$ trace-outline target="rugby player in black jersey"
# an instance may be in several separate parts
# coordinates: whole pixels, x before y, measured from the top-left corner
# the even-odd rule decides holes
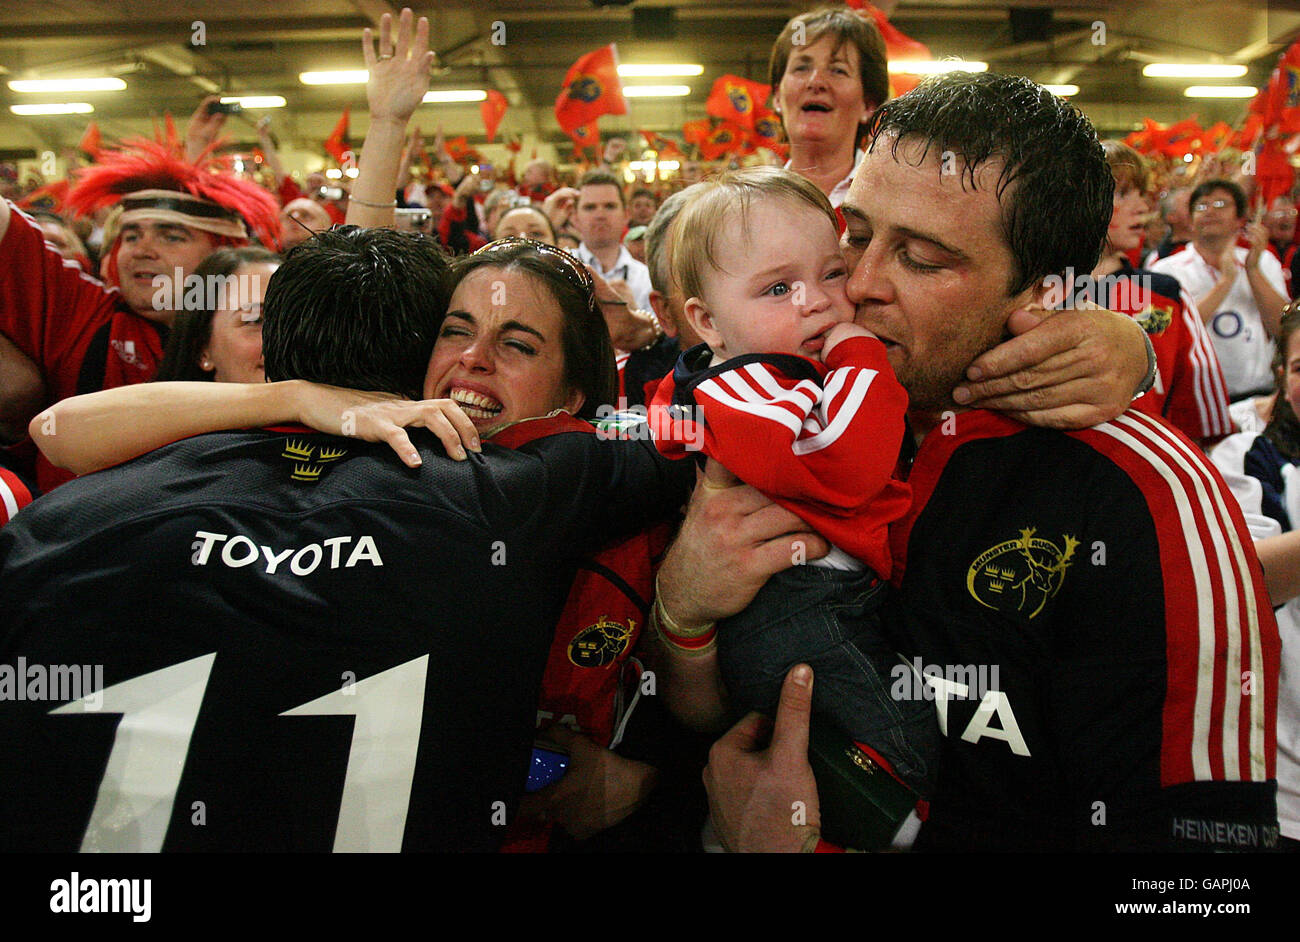
[[[126,464],[71,482],[24,511],[0,537],[0,751],[8,771],[0,780],[0,849],[139,851],[176,850],[490,850],[500,842],[525,784],[541,670],[579,558],[610,538],[638,531],[681,505],[691,475],[662,460],[649,442],[606,441],[569,414],[519,423],[480,451],[459,449],[477,435],[469,421],[446,401],[438,409],[447,445],[423,428],[409,433],[421,460],[418,469],[402,464],[387,447],[290,427],[210,434],[176,442]],[[266,375],[417,397],[449,293],[448,265],[429,238],[387,230],[346,229],[319,235],[293,252],[271,280],[263,310]],[[589,303],[591,325],[605,336],[598,310]]]

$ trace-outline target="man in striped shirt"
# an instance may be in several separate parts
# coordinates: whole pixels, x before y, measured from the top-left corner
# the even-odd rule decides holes
[[[1093,428],[1066,433],[1028,427],[1005,415],[957,408],[952,391],[972,359],[998,344],[1010,313],[1041,296],[1048,277],[1092,268],[1111,214],[1113,182],[1092,128],[1080,113],[1024,79],[953,72],[880,109],[869,150],[844,206],[856,321],[879,336],[910,399],[910,422],[920,445],[910,463],[911,511],[891,529],[897,592],[892,634],[902,658],[895,695],[933,698],[943,736],[938,785],[925,824],[909,818],[895,842],[931,850],[1264,850],[1277,846],[1275,736],[1279,645],[1276,627],[1248,531],[1227,487],[1201,454],[1161,420],[1132,410]],[[739,487],[733,494],[702,489],[659,576],[661,632],[670,654],[666,692],[678,713],[700,724],[722,717],[710,652],[683,654],[673,643],[710,619],[727,615],[776,568],[794,533],[811,548],[824,544]],[[817,792],[805,760],[809,692],[816,679],[798,667],[787,680],[770,745],[762,746],[759,719],[752,714],[715,745],[706,777],[717,835],[728,849],[828,849],[816,825]],[[803,802],[807,824],[791,822],[791,802]]]

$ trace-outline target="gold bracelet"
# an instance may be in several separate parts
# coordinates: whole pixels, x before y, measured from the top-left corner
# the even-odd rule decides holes
[[[349,200],[364,206],[379,209],[396,208],[397,204],[396,200],[386,203],[376,203],[364,200],[353,196],[349,196]]]
[[[687,656],[695,656],[710,652],[716,648],[716,622],[709,622],[696,628],[684,628],[675,622],[663,604],[659,592],[658,578],[656,575],[655,586],[655,599],[650,612],[650,624],[664,644]]]

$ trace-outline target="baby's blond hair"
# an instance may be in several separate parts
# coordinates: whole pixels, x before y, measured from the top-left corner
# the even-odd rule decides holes
[[[671,262],[673,277],[685,298],[702,297],[707,270],[722,271],[717,262],[718,240],[723,236],[748,238],[748,213],[752,203],[771,197],[783,199],[794,205],[802,204],[823,212],[834,229],[838,230],[838,220],[826,196],[807,179],[790,171],[774,167],[762,166],[721,173],[698,184],[699,190],[681,211],[674,223]],[[727,229],[737,210],[739,214],[739,229]]]

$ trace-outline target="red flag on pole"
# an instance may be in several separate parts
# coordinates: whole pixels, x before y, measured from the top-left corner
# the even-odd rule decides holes
[[[641,130],[640,132],[646,143],[647,148],[655,151],[661,160],[683,156],[680,145],[674,140],[656,132]]]
[[[324,149],[341,164],[345,162],[345,156],[350,149],[347,138],[348,138],[350,117],[350,106],[345,106],[343,113],[334,129],[324,143]]]
[[[753,140],[757,147],[768,149],[783,159],[787,158],[789,149],[783,138],[782,128],[779,120],[775,114],[770,114],[757,119],[752,134]]]
[[[560,127],[568,133],[579,127],[591,125],[603,114],[625,114],[627,109],[617,71],[617,54],[613,43],[577,59],[567,72],[555,106],[555,114]]]
[[[572,129],[566,129],[566,134],[574,141],[575,151],[581,151],[589,148],[595,150],[599,148],[600,139],[598,128],[594,122],[590,124],[576,127]]]
[[[706,113],[733,123],[748,130],[752,129],[758,119],[771,113],[765,106],[772,90],[770,85],[745,79],[734,75],[724,74],[715,81],[706,103]]]
[[[500,122],[508,107],[507,98],[499,91],[493,89],[487,91],[487,97],[480,105],[480,113],[489,144],[494,141]]]
[[[702,148],[707,140],[712,130],[712,122],[706,118],[687,122],[683,124],[683,135],[686,142],[694,145],[698,148]]]
[[[845,0],[848,6],[868,16],[873,20],[885,43],[887,59],[891,62],[912,59],[928,60],[933,57],[927,46],[905,35],[891,24],[885,13],[866,0]],[[919,83],[920,77],[910,73],[891,73],[890,80],[892,94],[896,96],[907,93]]]
[[[468,145],[467,136],[462,135],[445,141],[444,147],[447,154],[457,163],[464,163],[469,154],[470,150]]]
[[[701,155],[707,160],[715,160],[729,153],[742,154],[752,152],[753,148],[748,143],[748,138],[746,130],[735,123],[723,121],[711,130],[708,136],[700,146]]]
[[[78,149],[94,160],[98,159],[102,145],[100,132],[96,121],[90,121],[78,145]]]

